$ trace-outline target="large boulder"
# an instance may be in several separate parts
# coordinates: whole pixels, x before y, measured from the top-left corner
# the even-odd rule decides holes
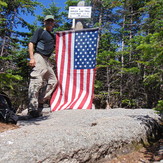
[[[45,113],[43,117],[24,121],[23,120],[18,122],[19,128],[14,130],[7,131],[0,134],[0,163],[33,163],[37,162],[52,163],[78,163],[91,162],[93,163],[98,162],[103,159],[109,159],[121,153],[127,153],[140,143],[145,143],[159,136],[160,132],[159,117],[152,109],[112,109],[108,110],[67,110],[50,113]]]

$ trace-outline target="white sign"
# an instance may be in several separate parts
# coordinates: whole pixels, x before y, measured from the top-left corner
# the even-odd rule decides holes
[[[91,13],[92,7],[88,6],[87,7],[85,6],[75,7],[77,6],[71,6],[70,5],[69,10],[68,18],[73,19],[87,18],[91,18]]]

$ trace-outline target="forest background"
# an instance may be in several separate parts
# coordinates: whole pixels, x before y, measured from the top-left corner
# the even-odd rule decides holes
[[[130,108],[156,108],[162,112],[163,106],[163,39],[163,0],[85,0],[86,6],[92,6],[92,19],[82,20],[85,29],[86,28],[100,27],[100,34],[97,60],[94,102],[96,108],[115,108],[119,107]],[[72,20],[67,18],[69,6],[76,6],[79,1],[75,0],[68,0],[65,2],[66,6],[64,11],[61,11],[54,1],[47,8],[37,1],[31,0],[0,0],[0,91],[2,91],[9,95],[12,100],[14,107],[21,110],[27,108],[28,100],[28,89],[30,68],[28,65],[28,42],[33,33],[38,27],[37,22],[43,25],[44,16],[48,14],[53,14],[56,20],[55,27],[53,32],[66,30],[70,30],[72,25]],[[22,15],[31,15],[35,16],[37,20],[35,23],[31,24],[24,20]],[[38,6],[42,6],[42,13],[39,15],[35,15],[35,10]],[[18,26],[20,26],[29,30],[29,32],[20,32]]]

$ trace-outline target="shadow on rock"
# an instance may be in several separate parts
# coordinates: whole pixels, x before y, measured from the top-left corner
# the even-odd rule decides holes
[[[39,125],[37,122],[43,121],[48,119],[50,115],[46,115],[35,118],[32,118],[26,115],[22,116],[19,116],[18,122],[21,126],[30,125],[32,124]]]
[[[163,127],[160,122],[162,121],[158,120],[157,120],[147,115],[146,116],[138,115],[134,116],[136,115],[132,116],[129,116],[135,118],[139,121],[141,121],[141,124],[145,125],[146,130],[147,134],[147,139],[148,143],[152,143],[157,141],[155,140],[159,140],[162,136]]]

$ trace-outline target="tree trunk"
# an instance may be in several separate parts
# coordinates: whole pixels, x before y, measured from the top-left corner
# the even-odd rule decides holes
[[[130,22],[130,34],[129,38],[131,41],[132,37],[132,31],[133,17],[132,18],[133,11],[133,7],[131,7],[131,11]],[[129,60],[130,63],[132,57],[131,55],[132,53],[131,49],[131,45],[130,44],[130,47]]]
[[[1,58],[3,56],[4,46],[5,48],[6,37],[4,37],[1,50]]]
[[[110,87],[110,79],[109,74],[110,76],[110,70],[108,65],[107,67],[107,83],[108,89],[107,93],[108,91],[106,102],[106,109],[111,109],[109,102],[110,102],[110,90],[111,92]]]
[[[123,89],[123,74],[124,62],[124,58],[123,53],[125,44],[124,39],[125,35],[124,37],[124,34],[122,34],[122,41],[121,52],[122,50],[121,59],[121,74],[120,87],[120,97],[122,101]],[[125,17],[126,17],[124,14],[123,19],[123,26],[122,26],[124,30],[125,24]]]

